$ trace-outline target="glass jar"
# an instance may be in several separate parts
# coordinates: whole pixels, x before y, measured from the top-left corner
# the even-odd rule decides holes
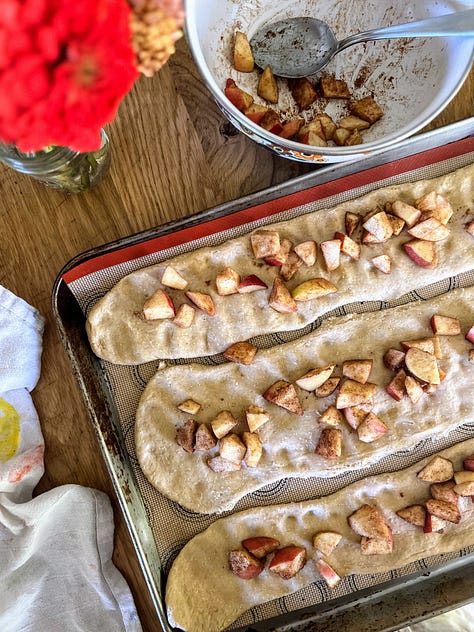
[[[21,173],[29,175],[50,187],[62,190],[66,192],[75,193],[88,190],[100,183],[107,172],[110,165],[111,155],[109,138],[103,129],[101,133],[102,142],[101,146],[97,151],[81,153],[65,147],[51,146],[38,152],[22,153],[15,146],[0,144],[0,162],[12,168]]]

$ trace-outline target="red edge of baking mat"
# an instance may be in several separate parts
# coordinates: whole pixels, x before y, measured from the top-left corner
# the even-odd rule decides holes
[[[383,179],[464,154],[473,149],[473,139],[469,137],[459,141],[387,163],[338,179],[306,189],[217,218],[152,239],[97,256],[81,263],[63,274],[62,279],[68,284],[94,272],[162,250],[185,243],[266,217],[270,217],[285,210],[306,204],[311,201],[322,199]]]

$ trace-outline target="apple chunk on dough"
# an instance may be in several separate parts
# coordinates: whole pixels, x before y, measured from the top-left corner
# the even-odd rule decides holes
[[[357,510],[349,516],[348,521],[350,526],[354,532],[363,537],[391,540],[391,533],[390,529],[386,523],[383,514],[375,507],[368,504],[364,504]]]
[[[336,365],[332,364],[326,366],[315,368],[309,371],[294,382],[301,388],[308,391],[313,391],[324,383],[331,375]]]
[[[452,317],[446,316],[439,314],[433,314],[430,320],[431,326],[435,334],[449,336],[453,335],[457,335],[461,333],[461,325],[459,319]]]
[[[334,588],[341,580],[341,578],[336,572],[325,560],[318,559],[315,564],[319,572],[326,583],[330,588]]]
[[[440,384],[440,375],[436,357],[432,354],[424,351],[415,347],[410,347],[407,351],[405,357],[405,362],[408,372],[423,382],[431,384]]]
[[[171,318],[175,316],[175,309],[172,300],[166,292],[160,288],[158,288],[153,295],[146,300],[143,306],[143,315],[146,320],[153,320]]]
[[[290,579],[296,575],[306,563],[306,551],[304,547],[293,545],[289,545],[276,551],[269,565],[269,570],[279,575],[283,579]]]
[[[263,393],[263,397],[267,400],[289,411],[299,415],[303,415],[303,410],[297,394],[296,390],[292,384],[284,380],[278,380]]]
[[[450,480],[454,474],[454,470],[453,463],[449,460],[436,454],[422,469],[417,475],[419,479],[425,481],[425,482],[436,483],[444,482]]]
[[[424,240],[414,239],[404,244],[403,243],[403,248],[412,261],[420,267],[431,269],[437,267],[438,261],[438,256],[436,250],[435,242]]]
[[[258,559],[262,559],[267,555],[275,551],[280,545],[280,541],[272,537],[264,536],[253,536],[242,541],[242,546],[249,551],[252,555]]]
[[[229,568],[239,578],[247,580],[257,577],[263,570],[264,566],[263,562],[258,559],[245,549],[242,548],[230,551],[228,558]]]

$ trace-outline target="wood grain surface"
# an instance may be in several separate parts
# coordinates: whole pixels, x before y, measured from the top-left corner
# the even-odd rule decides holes
[[[99,245],[262,189],[315,169],[275,156],[237,132],[222,115],[203,84],[185,43],[182,39],[172,60],[152,79],[141,78],[122,104],[115,120],[107,129],[112,143],[112,166],[109,174],[100,186],[88,193],[68,195],[51,189],[0,164],[0,207],[2,234],[0,253],[0,283],[38,309],[46,319],[41,378],[33,394],[46,442],[45,473],[36,490],[37,495],[61,484],[74,483],[103,490],[111,498],[115,515],[115,562],[130,585],[145,632],[155,632],[160,629],[123,519],[76,382],[56,328],[50,305],[53,283],[63,265],[79,253]],[[474,115],[474,71],[469,77],[453,101],[426,129],[436,128]]]

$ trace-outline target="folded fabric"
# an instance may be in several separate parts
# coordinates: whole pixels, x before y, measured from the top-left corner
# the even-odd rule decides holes
[[[112,562],[114,524],[110,501],[103,492],[75,485],[64,485],[32,498],[32,492],[44,471],[44,442],[37,413],[30,395],[40,376],[44,320],[38,311],[0,285],[0,631],[5,632],[62,632],[66,631],[97,632],[141,632],[141,627],[131,593],[124,579]]]

